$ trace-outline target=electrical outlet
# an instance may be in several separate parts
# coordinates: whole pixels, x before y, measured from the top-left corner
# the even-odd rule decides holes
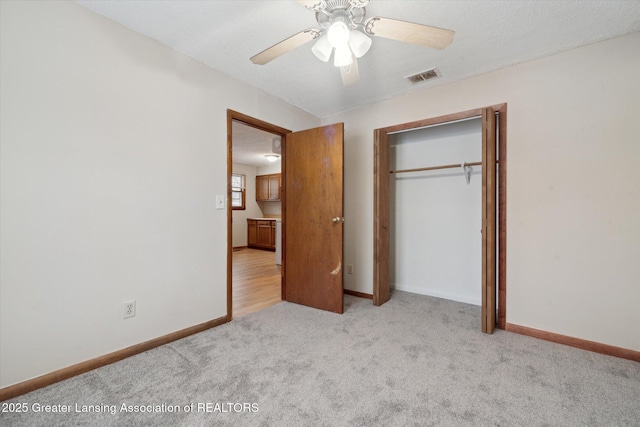
[[[353,266],[352,264],[348,264],[347,267],[347,273],[349,274],[353,274]]]
[[[123,303],[123,310],[122,317],[123,319],[131,317],[134,317],[136,313],[136,302],[137,301],[133,300],[132,301],[128,301]]]

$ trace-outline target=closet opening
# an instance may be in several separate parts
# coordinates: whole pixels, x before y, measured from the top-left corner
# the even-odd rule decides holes
[[[506,103],[375,130],[374,191],[374,304],[381,305],[391,297],[391,288],[478,305],[482,307],[482,332],[492,333],[495,325],[504,329],[506,313]]]

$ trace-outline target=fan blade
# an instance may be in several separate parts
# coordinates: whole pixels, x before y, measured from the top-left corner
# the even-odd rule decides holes
[[[253,63],[256,64],[263,65],[280,56],[318,37],[320,33],[315,29],[307,29],[292,36],[272,46],[250,58]]]
[[[344,86],[349,86],[358,83],[359,79],[359,72],[357,60],[354,56],[352,64],[340,68],[342,80]]]
[[[365,25],[365,30],[368,34],[400,41],[408,43],[416,44],[431,48],[442,49],[451,43],[454,35],[454,31],[398,20],[388,18],[374,17],[368,20]]]
[[[323,9],[326,8],[326,2],[321,0],[296,0],[297,2],[306,8],[310,10],[318,12]]]

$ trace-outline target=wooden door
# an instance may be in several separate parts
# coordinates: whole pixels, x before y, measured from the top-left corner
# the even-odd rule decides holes
[[[482,118],[482,227],[482,332],[493,333],[495,327],[496,307],[496,121],[495,114],[492,108],[484,108]]]
[[[379,306],[387,302],[391,295],[389,283],[390,273],[390,256],[389,252],[390,242],[390,181],[389,172],[390,168],[389,161],[389,138],[388,133],[378,129],[374,133],[374,166],[375,170],[374,197],[374,276],[373,299],[374,305]]]
[[[343,313],[343,124],[339,123],[286,135],[283,160],[284,198],[284,214],[283,221],[284,241],[283,254],[284,300],[338,313]]]

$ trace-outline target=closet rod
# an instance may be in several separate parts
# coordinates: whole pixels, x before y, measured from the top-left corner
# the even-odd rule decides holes
[[[436,166],[420,168],[411,169],[397,170],[391,170],[390,172],[391,174],[398,173],[412,172],[425,171],[443,169],[456,168],[460,168],[462,164],[452,164],[448,165]],[[475,166],[482,165],[482,162],[473,162],[469,163],[465,163],[466,166]]]

